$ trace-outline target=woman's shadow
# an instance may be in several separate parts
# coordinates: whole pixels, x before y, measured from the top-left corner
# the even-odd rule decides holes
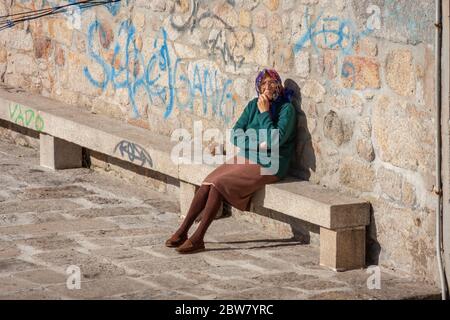
[[[308,127],[307,117],[302,108],[302,98],[300,86],[292,79],[286,79],[284,85],[285,87],[292,95],[291,101],[297,112],[297,122],[296,147],[295,153],[291,160],[289,175],[308,181],[311,175],[311,171],[316,172],[316,158],[312,142],[312,138],[310,130]]]

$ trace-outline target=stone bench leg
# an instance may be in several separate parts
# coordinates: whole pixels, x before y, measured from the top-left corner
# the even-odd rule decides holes
[[[320,230],[320,265],[329,267],[336,271],[341,271],[364,268],[365,266],[365,227],[359,227],[350,229],[332,230],[321,227]]]
[[[195,185],[182,181],[180,181],[180,205],[181,217],[185,218],[189,209],[194,196],[199,187]],[[217,213],[216,218],[218,218],[222,216],[223,208],[223,204],[222,204]]]
[[[61,169],[78,168],[82,167],[82,147],[67,141],[45,134],[40,133],[40,165],[54,170]]]

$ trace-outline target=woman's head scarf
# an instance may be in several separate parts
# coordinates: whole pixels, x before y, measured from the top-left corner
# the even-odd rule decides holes
[[[261,94],[260,89],[261,83],[264,78],[266,75],[272,79],[273,80],[277,82],[279,90],[278,91],[278,99],[283,98],[291,102],[293,97],[293,91],[284,87],[281,78],[276,70],[272,69],[263,69],[263,70],[259,72],[256,78],[255,83],[255,88],[258,96]]]
[[[293,91],[288,89],[283,86],[281,79],[278,73],[273,69],[263,69],[263,70],[259,72],[256,78],[255,82],[255,86],[258,97],[261,93],[260,91],[261,83],[265,77],[266,76],[271,77],[269,78],[277,82],[278,86],[277,95],[277,97],[274,102],[277,101],[277,102],[281,99],[286,100],[290,102],[292,101],[293,93]],[[271,103],[271,108],[270,113],[273,118],[274,113],[272,109],[276,105],[273,103]]]

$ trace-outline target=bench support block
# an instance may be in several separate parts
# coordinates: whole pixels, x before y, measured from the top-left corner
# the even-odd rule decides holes
[[[82,167],[82,147],[67,141],[45,134],[40,133],[40,165],[54,170],[62,169],[77,168]]]
[[[359,227],[350,229],[332,230],[321,227],[320,230],[320,264],[323,266],[329,267],[336,271],[341,271],[364,268],[365,266],[365,227]]]
[[[182,218],[186,217],[192,201],[194,197],[195,193],[199,188],[198,186],[182,181],[180,181],[180,209]],[[223,210],[223,203],[216,214],[216,218],[218,218],[222,216]],[[202,213],[199,214],[202,215]]]

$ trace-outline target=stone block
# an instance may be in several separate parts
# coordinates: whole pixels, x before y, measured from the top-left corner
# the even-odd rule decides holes
[[[274,11],[278,9],[280,0],[265,0],[264,3],[264,4],[270,11]]]
[[[80,168],[82,165],[82,147],[67,141],[48,135],[40,133],[40,165],[54,170],[63,169],[76,168]]]
[[[314,102],[319,103],[324,101],[324,97],[326,93],[326,90],[318,81],[314,80],[308,80],[303,86],[301,90],[302,95],[308,98],[311,98]]]
[[[365,227],[360,227],[351,229],[333,230],[321,227],[320,230],[320,265],[329,267],[336,271],[342,271],[354,269],[364,268],[365,264]]]
[[[416,87],[416,83],[415,68],[413,64],[413,59],[411,51],[401,49],[403,50],[395,50],[390,53],[387,58],[386,65],[386,80],[389,86],[398,94],[402,96],[411,96],[414,94]]]
[[[347,157],[343,159],[341,166],[339,170],[339,180],[341,184],[350,188],[360,191],[365,191],[369,192],[374,189],[375,179],[375,172],[373,168],[370,164],[356,160],[350,157]]]
[[[373,110],[373,115],[372,119],[374,136],[380,157],[382,161],[390,163],[398,167],[411,170],[421,170],[425,172],[430,168],[434,167],[434,160],[435,156],[434,147],[435,142],[434,131],[434,126],[432,118],[428,112],[417,106],[407,102],[396,100],[390,97],[382,96],[377,102]]]
[[[341,75],[342,83],[345,88],[349,88],[357,90],[363,90],[369,88],[380,88],[380,79],[379,64],[374,58],[360,57],[352,56],[354,57],[347,57],[344,61],[342,66]]]
[[[355,227],[367,225],[370,223],[370,216],[369,212],[370,206],[368,202],[346,196],[336,191],[328,189],[310,182],[286,179],[285,181],[267,185],[261,190],[256,192],[252,200],[254,205],[269,209],[327,228],[333,229]]]

